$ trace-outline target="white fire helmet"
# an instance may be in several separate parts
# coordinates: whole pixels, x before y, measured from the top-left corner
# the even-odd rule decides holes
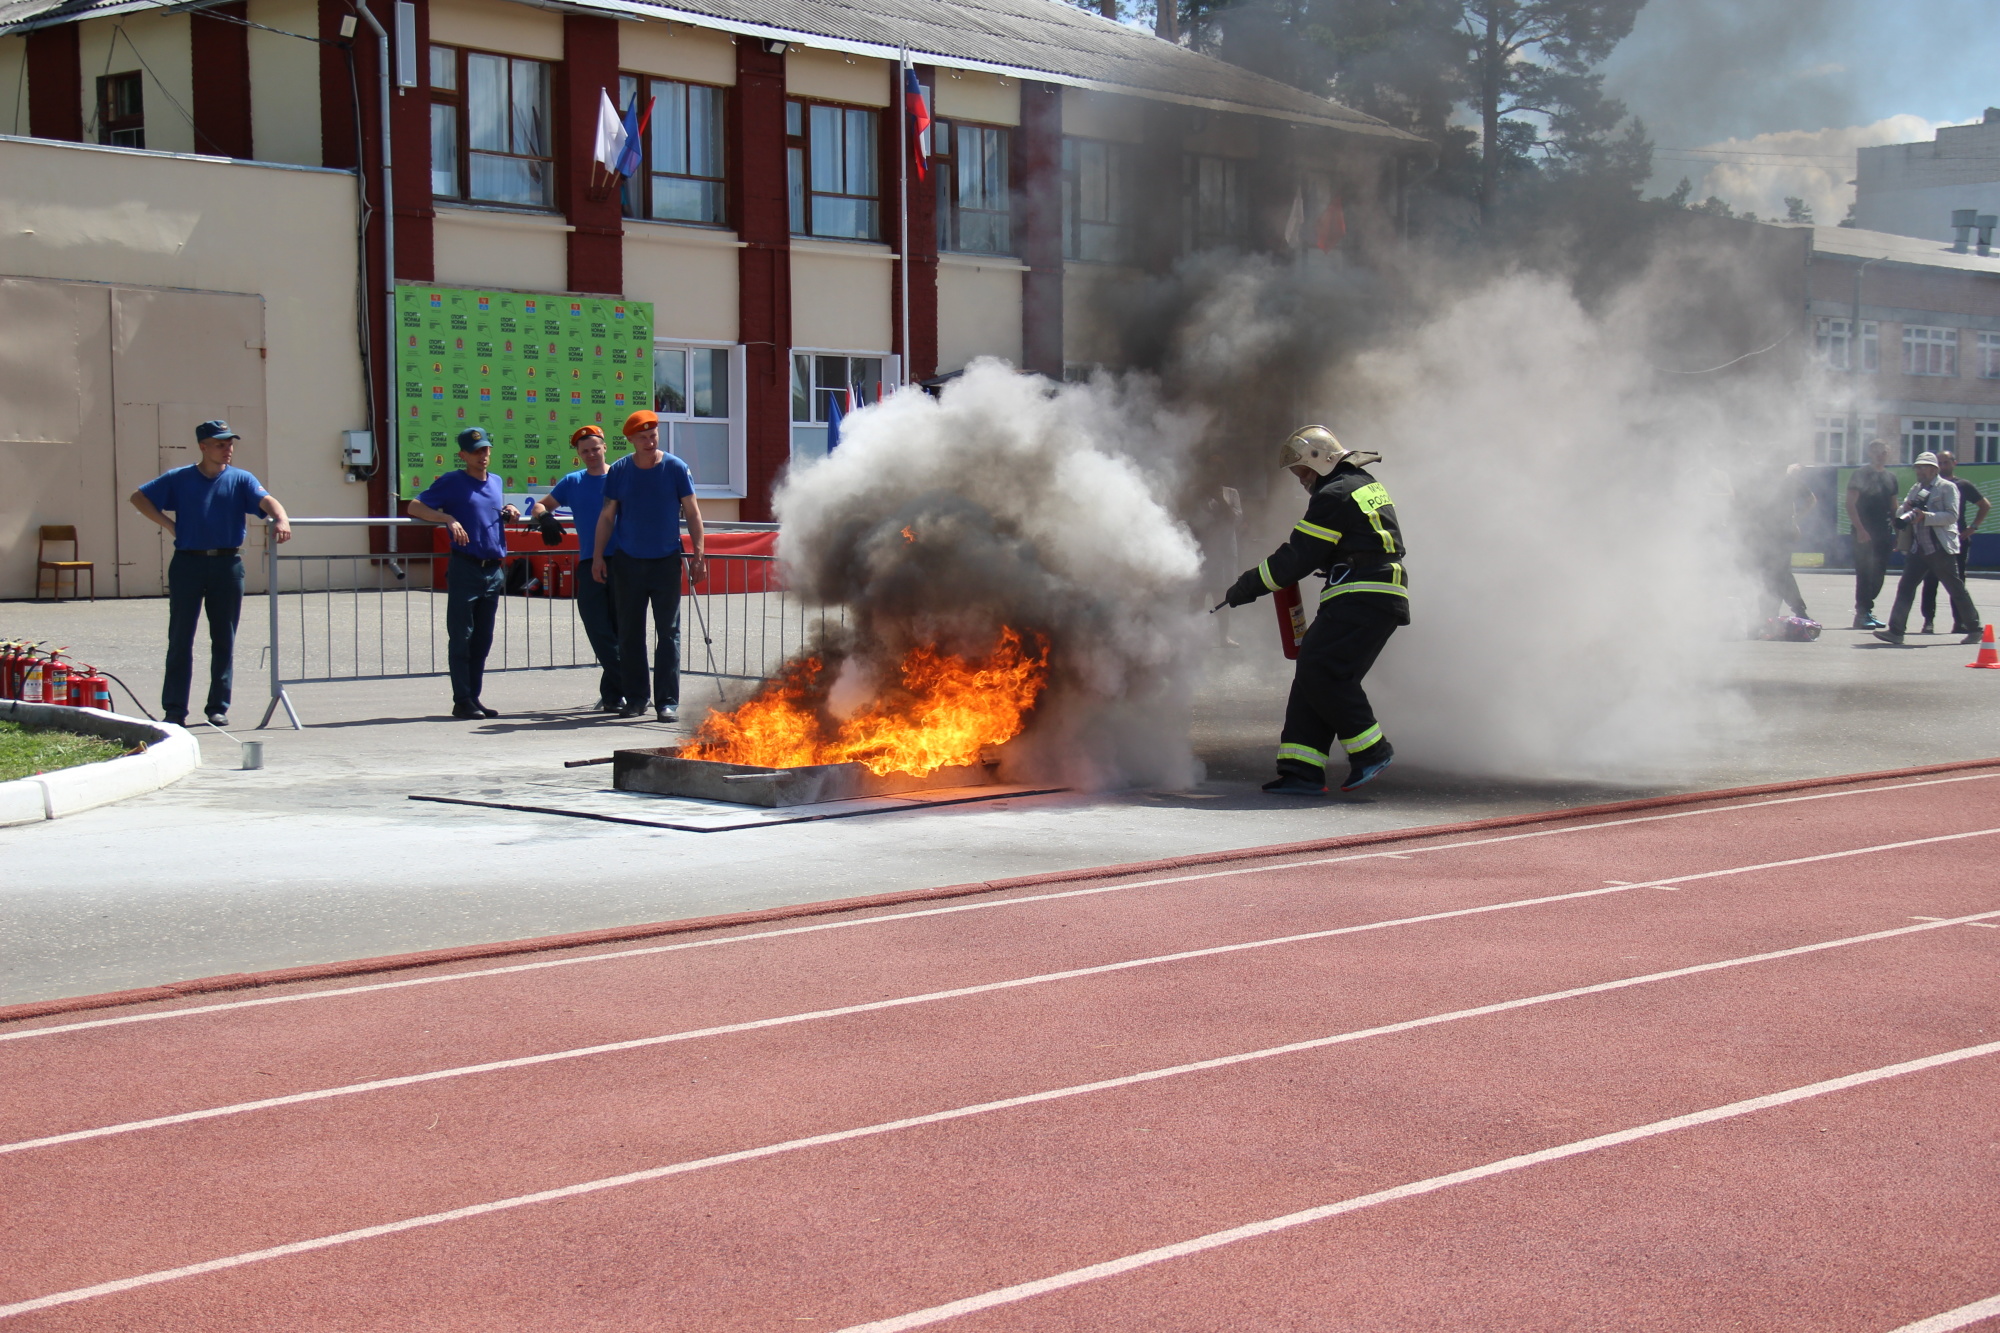
[[[1283,444],[1280,451],[1280,467],[1286,469],[1302,465],[1321,477],[1327,475],[1344,460],[1352,460],[1358,467],[1379,460],[1379,455],[1346,450],[1329,429],[1319,425],[1307,425],[1294,432]]]

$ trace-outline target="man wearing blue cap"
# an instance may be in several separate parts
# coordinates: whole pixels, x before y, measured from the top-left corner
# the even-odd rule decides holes
[[[448,663],[453,692],[452,717],[459,719],[494,718],[501,714],[480,702],[484,663],[492,642],[494,621],[504,588],[504,523],[520,518],[518,509],[503,502],[501,481],[488,473],[492,443],[485,430],[471,426],[456,437],[462,470],[442,475],[407,507],[411,517],[449,526],[451,544],[447,570]]]
[[[168,568],[170,612],[169,639],[161,701],[166,721],[185,725],[191,682],[194,634],[201,614],[207,612],[211,645],[210,682],[203,716],[216,727],[225,726],[231,701],[234,639],[240,616],[245,578],[239,551],[247,535],[246,515],[262,511],[272,519],[276,541],[287,542],[293,534],[284,508],[250,472],[231,465],[238,435],[224,420],[200,422],[195,433],[202,461],[167,471],[130,495],[133,506],[172,535],[176,549]]]

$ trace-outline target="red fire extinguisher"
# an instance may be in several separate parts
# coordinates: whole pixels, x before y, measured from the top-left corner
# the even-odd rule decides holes
[[[66,706],[69,702],[69,680],[71,673],[69,664],[54,654],[44,666],[42,685],[43,702]]]
[[[1303,609],[1302,599],[1297,583],[1276,590],[1273,599],[1279,625],[1282,651],[1287,660],[1297,658],[1308,628],[1308,622]]]
[[[43,701],[43,667],[41,662],[30,660],[22,677],[22,684],[18,697],[23,702],[38,704]]]
[[[72,672],[69,687],[69,701],[72,706],[110,711],[111,705],[108,679],[93,666],[84,666]]]
[[[20,654],[18,644],[10,643],[0,644],[0,698],[13,699],[18,697],[18,665]]]
[[[575,586],[576,566],[573,559],[565,559],[560,567],[558,576],[559,582],[558,596],[566,599],[575,597]]]

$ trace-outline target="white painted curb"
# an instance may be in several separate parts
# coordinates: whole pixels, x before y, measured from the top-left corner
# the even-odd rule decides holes
[[[0,783],[0,827],[54,819],[159,789],[200,767],[201,755],[196,739],[182,727],[123,716],[103,710],[0,700],[0,719],[29,725],[46,726],[147,746],[142,753]]]

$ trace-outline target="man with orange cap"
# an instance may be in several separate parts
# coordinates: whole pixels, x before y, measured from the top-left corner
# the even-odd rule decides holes
[[[600,583],[610,580],[616,615],[624,705],[618,716],[632,719],[645,713],[648,697],[646,613],[650,605],[658,639],[653,663],[651,696],[659,722],[678,721],[679,611],[682,575],[681,519],[685,518],[691,543],[688,574],[697,583],[706,576],[704,529],[688,465],[660,448],[658,417],[652,410],[639,410],[629,415],[622,429],[634,452],[613,464],[607,472],[595,538],[592,577]]]
[[[601,427],[589,423],[573,432],[571,445],[584,467],[561,478],[548,494],[536,502],[531,518],[542,519],[559,507],[569,509],[578,539],[580,567],[592,563],[607,471],[605,436]],[[597,709],[617,713],[625,707],[611,587],[579,569],[585,576],[576,579],[576,609],[601,672]]]

